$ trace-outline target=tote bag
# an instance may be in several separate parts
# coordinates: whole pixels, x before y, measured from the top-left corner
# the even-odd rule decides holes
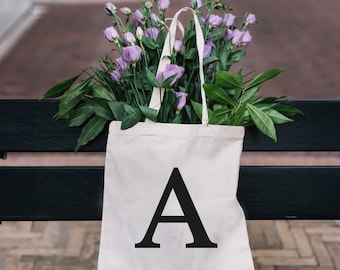
[[[240,162],[244,133],[244,127],[208,125],[208,116],[206,108],[202,112],[202,124],[167,124],[150,122],[142,122],[127,130],[120,130],[120,122],[111,122],[109,129],[105,166],[104,195],[102,226],[98,270],[254,270],[250,249],[244,213],[236,197]],[[165,43],[163,54],[169,53],[172,47],[177,24],[178,14],[186,10],[192,11],[195,20],[197,41],[200,61],[200,70],[201,84],[203,85],[203,38],[198,20],[193,10],[185,7],[175,15],[170,26],[170,32]],[[162,89],[155,89],[149,106],[158,109]],[[206,107],[204,91],[202,86],[201,94],[204,106]],[[164,68],[163,59],[158,70]]]

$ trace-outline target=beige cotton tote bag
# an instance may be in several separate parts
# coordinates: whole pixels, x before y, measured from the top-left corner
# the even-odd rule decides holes
[[[106,154],[103,214],[98,270],[253,270],[254,268],[250,250],[245,218],[243,211],[236,197],[241,153],[243,144],[244,127],[208,125],[208,117],[205,100],[203,87],[201,91],[203,104],[202,124],[170,124],[150,122],[142,122],[127,130],[121,130],[119,121],[110,123]],[[170,27],[170,33],[176,32],[178,14],[187,10],[193,14],[196,24],[196,35],[200,61],[200,78],[203,86],[203,37],[195,12],[189,8],[183,8],[175,15]],[[161,89],[155,89],[149,107],[159,109]],[[169,34],[162,54],[169,53],[174,40]],[[159,70],[164,69],[164,63],[160,63]]]

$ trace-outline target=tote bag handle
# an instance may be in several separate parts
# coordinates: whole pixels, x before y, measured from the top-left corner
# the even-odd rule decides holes
[[[192,8],[186,7],[179,10],[174,16],[170,25],[168,34],[167,35],[162,52],[160,61],[158,66],[157,73],[164,71],[167,64],[170,64],[170,60],[168,56],[170,56],[174,45],[175,37],[178,24],[180,24],[178,20],[178,16],[184,11],[190,11],[194,17],[196,36],[196,42],[198,51],[199,65],[199,74],[201,86],[202,110],[202,125],[207,125],[209,120],[208,115],[205,92],[203,86],[204,82],[203,65],[203,60],[204,40],[203,33],[200,25],[199,20],[195,12]],[[164,94],[165,90],[154,87],[149,105],[149,107],[158,111],[160,110],[161,104]]]

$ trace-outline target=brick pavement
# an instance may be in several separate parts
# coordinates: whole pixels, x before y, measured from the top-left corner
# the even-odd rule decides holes
[[[340,44],[340,36],[334,33],[338,23],[336,12],[340,9],[340,2],[334,1],[300,0],[273,1],[269,0],[255,1],[234,1],[230,1],[237,15],[246,11],[255,12],[259,21],[252,33],[254,39],[248,51],[248,55],[241,65],[246,70],[260,70],[277,67],[286,67],[287,71],[265,87],[264,92],[276,95],[287,95],[293,98],[340,98],[340,93],[337,88],[340,78],[337,73],[340,55],[337,50]],[[0,98],[37,98],[56,82],[74,75],[87,66],[96,64],[96,59],[110,50],[110,45],[102,37],[102,29],[110,24],[110,19],[103,15],[102,4],[74,4],[65,6],[61,5],[45,5],[46,12],[22,37],[0,63]],[[8,270],[95,269],[97,258],[100,230],[100,222],[4,222],[0,227],[0,269]],[[248,225],[253,255],[257,270],[323,270],[340,269],[340,221],[249,221]],[[322,161],[319,154],[307,155],[301,152],[274,158],[280,162],[297,164],[306,163],[339,165],[339,154],[321,153]],[[19,161],[23,164],[32,163],[31,157],[10,154],[9,159],[1,165]],[[244,162],[271,162],[273,154],[258,158],[251,153],[246,155]],[[182,1],[172,0],[172,13],[180,6]],[[40,164],[43,159],[46,163],[46,156],[36,155],[33,160]],[[50,162],[55,163],[60,158],[58,154],[48,156]],[[83,158],[68,157],[64,160],[79,163]],[[99,155],[95,160],[102,163],[103,157]],[[132,8],[137,6],[131,3]]]

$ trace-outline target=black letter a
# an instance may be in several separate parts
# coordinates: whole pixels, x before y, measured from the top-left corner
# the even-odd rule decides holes
[[[148,229],[143,239],[140,243],[135,244],[135,248],[159,248],[160,244],[155,243],[152,241],[153,235],[157,226],[158,222],[181,222],[188,223],[190,229],[194,238],[194,242],[186,245],[186,247],[195,248],[216,248],[217,244],[211,242],[206,232],[193,203],[178,168],[174,168],[171,175],[166,187],[161,198],[158,206],[152,219]],[[162,216],[162,213],[172,190],[174,190],[180,205],[185,216]]]

